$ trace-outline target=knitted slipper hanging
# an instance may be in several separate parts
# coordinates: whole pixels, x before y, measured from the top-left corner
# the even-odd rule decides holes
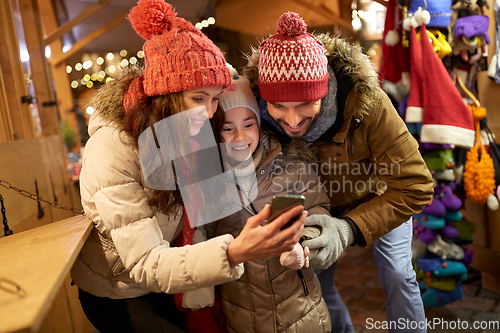
[[[479,102],[471,92],[466,88],[458,75],[456,75],[456,80],[459,85],[472,100],[473,104],[469,106],[474,119],[476,134],[476,139],[474,145],[467,154],[463,178],[464,188],[467,198],[472,201],[479,204],[485,204],[489,196],[494,194],[495,186],[495,173],[493,161],[482,143],[480,132],[480,128],[479,121],[486,116],[486,109],[481,107]]]

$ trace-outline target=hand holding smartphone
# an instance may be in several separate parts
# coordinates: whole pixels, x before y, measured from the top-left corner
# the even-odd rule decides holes
[[[281,194],[273,196],[271,205],[271,209],[270,214],[268,218],[268,223],[270,223],[275,219],[285,212],[295,207],[300,205],[304,206],[305,202],[305,197],[302,195],[288,195]],[[281,230],[285,229],[292,225],[300,216],[299,214],[288,221],[285,225],[281,227]]]

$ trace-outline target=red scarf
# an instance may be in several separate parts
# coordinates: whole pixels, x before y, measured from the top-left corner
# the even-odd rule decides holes
[[[215,291],[215,300],[213,306],[193,311],[182,307],[182,303],[183,293],[174,294],[174,300],[178,309],[186,313],[186,326],[188,333],[227,333],[224,317],[221,307],[220,297],[216,289]],[[175,246],[180,247],[193,244],[193,238],[195,230],[191,225],[185,207],[183,209],[183,228],[182,232],[175,241]],[[193,212],[192,216],[198,216],[201,207],[201,197],[192,191],[189,191],[191,205]],[[184,161],[182,171],[185,178],[190,184],[191,175],[186,161]],[[191,139],[191,144],[195,152],[199,150],[200,144]],[[193,221],[193,225],[197,225],[197,221]]]

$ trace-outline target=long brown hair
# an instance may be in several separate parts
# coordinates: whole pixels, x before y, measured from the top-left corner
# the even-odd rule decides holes
[[[182,92],[171,93],[171,94],[147,98],[144,104],[138,104],[125,114],[125,132],[130,135],[136,148],[138,147],[138,141],[141,134],[155,123],[161,120],[185,110],[184,100],[183,102]],[[177,211],[183,204],[181,193],[177,190],[151,190],[151,194],[149,197],[149,204],[157,208],[157,210],[167,214]],[[172,137],[178,138],[177,142],[161,143],[173,145],[170,149],[174,149],[174,144],[181,142],[189,142],[189,132],[179,130],[179,132],[174,134],[172,132]],[[175,182],[175,179],[171,179],[170,182]],[[182,149],[179,145],[176,149]]]

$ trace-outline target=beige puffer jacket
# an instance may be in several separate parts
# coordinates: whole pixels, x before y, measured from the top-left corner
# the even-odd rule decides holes
[[[168,216],[159,212],[148,204],[148,191],[145,187],[140,165],[138,151],[129,144],[130,138],[118,130],[114,120],[119,119],[119,114],[124,109],[116,109],[93,115],[89,124],[90,138],[85,148],[80,181],[82,204],[86,215],[93,220],[95,227],[85,244],[71,272],[72,279],[80,288],[96,296],[114,298],[132,298],[152,292],[177,293],[220,284],[238,279],[243,274],[243,265],[230,266],[226,252],[228,244],[234,239],[232,235],[224,235],[192,246],[170,247],[171,243],[181,231],[182,210]],[[122,90],[118,82],[109,85],[109,92],[105,94],[111,101],[106,105],[121,105]]]
[[[245,272],[239,280],[222,284],[223,307],[227,326],[230,332],[244,333],[249,332],[295,332],[322,333],[331,331],[331,323],[328,310],[322,297],[320,284],[312,268],[301,268],[302,280],[297,271],[281,266],[278,256],[261,260],[255,260],[244,263]],[[306,198],[305,209],[311,214],[329,214],[329,200],[321,186],[318,175],[305,163],[289,163],[286,168],[278,168],[275,159],[283,156],[280,144],[272,137],[270,148],[267,156],[257,169],[258,195],[252,203],[256,212],[260,211],[266,204],[270,204],[274,194],[303,194]],[[252,216],[252,207],[247,208],[221,220],[217,228],[217,235],[229,233],[236,237],[241,232],[247,219]]]

